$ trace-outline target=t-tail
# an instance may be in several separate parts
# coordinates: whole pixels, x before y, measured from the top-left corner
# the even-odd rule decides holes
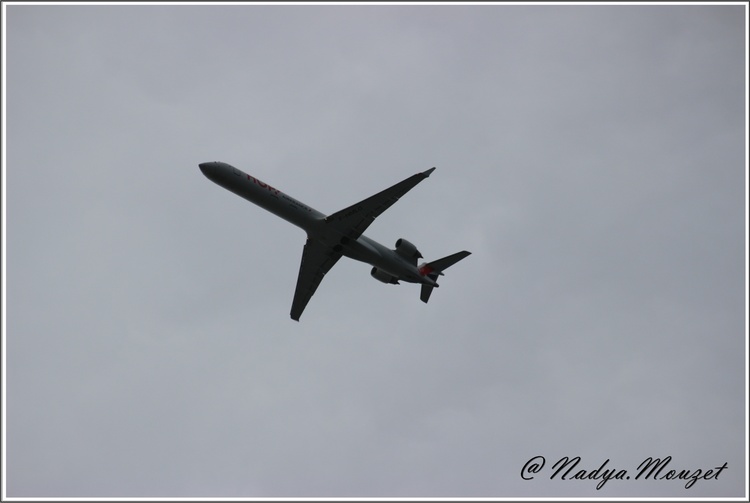
[[[462,251],[432,262],[423,264],[418,268],[421,274],[430,278],[433,282],[437,281],[438,277],[444,274],[441,272],[444,270],[470,255],[471,253],[467,251]],[[423,302],[427,303],[434,287],[439,285],[436,283],[434,285],[428,284],[422,284],[420,298]]]

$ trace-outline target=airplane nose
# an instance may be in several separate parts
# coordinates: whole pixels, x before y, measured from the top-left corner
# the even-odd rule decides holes
[[[206,176],[210,178],[210,174],[214,173],[215,175],[216,171],[215,169],[216,167],[216,163],[214,162],[205,162],[199,164],[199,167],[202,173]]]

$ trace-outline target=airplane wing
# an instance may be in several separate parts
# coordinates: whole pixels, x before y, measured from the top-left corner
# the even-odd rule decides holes
[[[343,235],[351,239],[357,239],[376,218],[391,206],[401,197],[432,173],[436,169],[434,167],[424,172],[418,173],[358,203],[330,215],[326,219],[326,226],[332,226]],[[343,254],[319,242],[308,238],[304,248],[294,297],[290,314],[292,319],[298,321],[306,306],[326,274],[336,263]]]
[[[318,287],[325,275],[336,263],[342,257],[341,253],[336,252],[331,248],[308,238],[303,250],[302,258],[295,292],[290,315],[293,320],[298,321],[306,306]]]
[[[432,173],[436,169],[434,167],[424,172],[416,174],[362,201],[330,215],[326,219],[327,225],[335,226],[337,230],[350,239],[357,239],[376,218],[391,206],[401,197]]]

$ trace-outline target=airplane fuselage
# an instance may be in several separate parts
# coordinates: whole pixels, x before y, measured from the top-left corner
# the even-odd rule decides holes
[[[420,268],[393,250],[363,235],[352,240],[326,225],[326,215],[252,176],[226,163],[220,162],[208,162],[198,165],[204,175],[217,184],[304,230],[309,239],[315,240],[352,259],[369,264],[401,280],[412,283],[426,284],[434,287],[438,286],[435,280],[420,272]]]

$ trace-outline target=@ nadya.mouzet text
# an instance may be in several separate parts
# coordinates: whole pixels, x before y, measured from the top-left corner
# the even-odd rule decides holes
[[[689,489],[699,481],[718,480],[722,472],[729,467],[726,461],[720,466],[708,468],[682,468],[676,469],[671,466],[672,457],[657,458],[647,457],[637,467],[633,475],[626,469],[620,469],[609,467],[609,459],[605,460],[598,468],[590,469],[581,466],[581,458],[578,456],[570,458],[566,456],[556,461],[552,466],[546,469],[550,480],[592,480],[599,481],[595,489],[600,490],[609,480],[634,480],[685,481],[684,488]],[[545,469],[547,462],[544,456],[539,455],[531,458],[523,466],[521,470],[521,477],[525,480],[532,480]]]

